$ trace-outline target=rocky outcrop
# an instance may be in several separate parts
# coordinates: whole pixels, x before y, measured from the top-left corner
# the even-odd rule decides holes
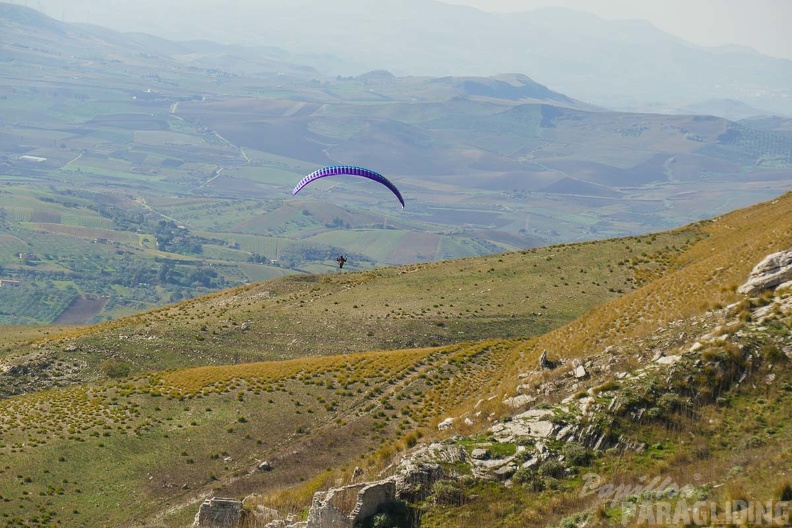
[[[359,525],[367,518],[377,513],[379,506],[396,500],[396,484],[391,478],[383,481],[348,485],[344,487],[316,493],[310,509],[306,528],[353,528]]]
[[[410,503],[415,503],[425,500],[431,492],[434,483],[441,479],[452,478],[456,475],[448,475],[440,464],[451,466],[469,461],[464,449],[458,446],[439,443],[433,443],[427,446],[418,449],[400,462],[396,470],[396,474],[392,477],[396,485],[396,491],[397,499]]]
[[[241,501],[225,498],[214,497],[204,501],[201,505],[195,519],[193,526],[204,528],[236,528],[242,526],[244,519],[244,514],[243,505]]]
[[[545,348],[542,353],[539,360],[539,370],[551,370],[556,368],[557,364],[549,359],[548,352]]]
[[[532,403],[536,400],[536,397],[534,396],[524,394],[520,394],[512,397],[508,397],[503,400],[504,404],[513,409],[518,409],[526,406]]]
[[[410,503],[419,502],[426,499],[437,481],[449,477],[442,468],[441,463],[452,464],[468,460],[465,450],[458,446],[436,443],[418,449],[399,463],[393,476],[379,481],[355,484],[315,493],[307,522],[299,525],[307,528],[351,528],[362,525],[365,520],[399,501]],[[298,525],[288,525],[288,528],[294,528]]]
[[[792,250],[788,250],[768,255],[754,267],[745,283],[738,288],[738,292],[748,295],[752,295],[768,289],[775,288],[787,282],[792,281]]]
[[[523,440],[542,440],[551,436],[556,428],[551,419],[553,415],[552,410],[546,409],[531,409],[513,417],[508,421],[495,424],[491,427],[491,431],[494,437],[500,442],[508,443],[517,442]]]
[[[243,503],[229,499],[217,498],[208,499],[201,505],[193,526],[209,528],[240,528],[245,523],[266,528],[355,528],[363,525],[373,516],[381,513],[392,514],[400,509],[406,511],[406,503],[415,503],[428,499],[437,480],[456,477],[446,473],[441,464],[452,465],[469,461],[466,452],[461,446],[440,443],[422,446],[400,461],[398,465],[390,468],[394,475],[380,481],[356,483],[315,493],[306,521],[297,522],[292,516],[283,519],[277,511],[260,505],[243,510]],[[352,479],[360,478],[363,472],[357,467]],[[260,471],[268,470],[259,466]]]

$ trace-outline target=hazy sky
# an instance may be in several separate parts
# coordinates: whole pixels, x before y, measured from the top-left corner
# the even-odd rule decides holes
[[[748,46],[763,54],[792,59],[792,0],[437,0],[449,4],[464,4],[484,11],[495,12],[527,11],[546,6],[561,6],[596,14],[604,19],[645,19],[661,29],[695,44],[707,46],[737,44]],[[124,22],[121,14],[115,19],[107,19],[99,13],[113,13],[107,7],[119,5],[118,12],[131,12],[138,6],[146,16],[157,13],[145,8],[147,1],[133,2],[126,0],[1,0],[37,8],[56,18],[64,16],[69,21],[85,21],[86,13],[91,12],[91,22],[108,25],[123,30]],[[245,5],[269,6],[274,9],[299,2],[296,0],[159,0],[160,5],[181,6],[186,10],[195,11],[195,7],[244,10]],[[308,6],[313,2],[329,2],[333,0],[298,0],[302,4]],[[376,6],[377,0],[368,0],[371,6]]]
[[[484,11],[503,12],[525,11],[547,6],[562,6],[593,13],[605,19],[635,18],[648,20],[660,29],[696,44],[708,46],[727,44],[739,44],[749,46],[762,54],[792,59],[792,0],[440,0],[445,3],[470,5]]]

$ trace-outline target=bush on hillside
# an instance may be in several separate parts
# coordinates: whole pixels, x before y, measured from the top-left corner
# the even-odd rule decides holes
[[[565,458],[568,462],[570,464],[574,466],[587,466],[591,463],[592,457],[592,452],[583,445],[577,442],[570,442],[565,445],[563,450]]]
[[[128,376],[131,372],[131,367],[126,362],[113,358],[111,358],[101,363],[100,370],[104,375],[110,378],[120,378]]]
[[[562,478],[565,472],[565,468],[563,464],[557,460],[550,459],[544,462],[538,471],[539,476],[543,477]]]

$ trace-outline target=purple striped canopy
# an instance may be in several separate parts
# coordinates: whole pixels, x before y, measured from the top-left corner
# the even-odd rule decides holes
[[[304,187],[313,181],[323,177],[339,175],[347,175],[360,176],[377,182],[387,187],[397,197],[403,208],[405,207],[405,202],[400,192],[390,181],[380,174],[362,167],[337,165],[335,166],[328,166],[315,171],[305,177],[297,184],[292,193],[294,196]]]

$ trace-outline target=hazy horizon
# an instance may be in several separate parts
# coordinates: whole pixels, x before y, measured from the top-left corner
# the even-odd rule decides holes
[[[792,35],[787,28],[792,17],[792,2],[785,0],[757,0],[750,2],[742,0],[667,0],[660,2],[649,0],[441,0],[445,3],[471,6],[481,10],[495,12],[518,12],[551,6],[564,7],[592,13],[606,20],[631,19],[642,19],[648,21],[660,29],[697,45],[710,47],[714,46],[733,45],[747,46],[762,54],[792,60]]]
[[[663,2],[636,0],[437,0],[443,4],[464,5],[486,12],[509,13],[524,12],[550,6],[564,7],[595,15],[605,20],[645,20],[660,29],[694,44],[708,47],[730,45],[747,46],[762,54],[792,60],[792,37],[785,26],[792,17],[792,2],[781,0],[758,0],[749,3],[742,0],[670,0]],[[150,18],[153,11],[144,1],[134,3],[106,0],[100,3],[94,0],[8,0],[11,3],[35,8],[53,18],[69,22],[86,22],[124,31],[141,31],[141,19]],[[215,0],[201,0],[186,2],[182,0],[164,0],[156,5],[169,10],[187,10],[193,15],[201,11],[207,28],[212,25],[212,13],[233,9],[281,10],[293,8],[296,2],[280,0],[264,0],[250,3],[245,0],[222,2]],[[316,0],[302,0],[303,4],[311,5]],[[434,0],[423,0],[428,7]]]
[[[331,4],[310,0],[231,0],[221,3],[217,0],[138,0],[134,4],[119,0],[36,0],[36,9],[57,20],[90,24],[124,32],[145,33],[173,41],[206,41],[274,51],[277,60],[312,68],[322,75],[353,76],[384,68],[397,76],[491,76],[516,72],[570,97],[609,109],[667,113],[691,111],[691,105],[732,100],[754,107],[746,113],[792,115],[792,45],[780,25],[792,16],[792,2],[782,6],[778,0],[760,0],[748,6],[735,0],[677,0],[664,3],[617,0],[427,0],[382,0],[371,10],[371,0],[337,0]],[[13,0],[17,4],[30,6],[34,0]],[[787,52],[789,60],[772,57]]]

